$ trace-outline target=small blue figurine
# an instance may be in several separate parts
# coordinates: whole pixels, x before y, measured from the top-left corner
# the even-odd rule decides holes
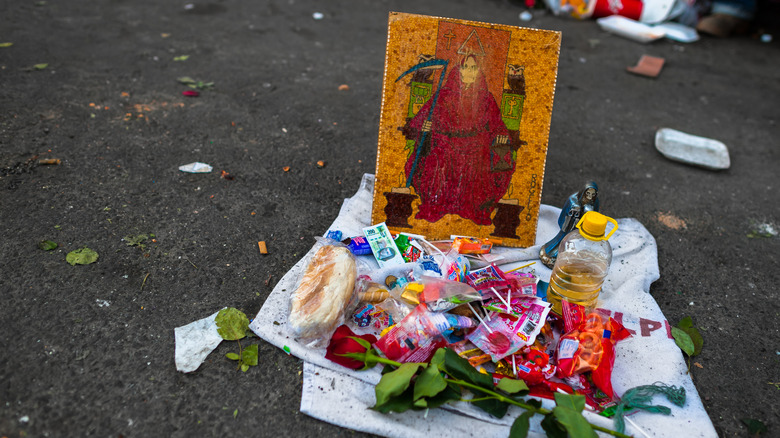
[[[586,183],[584,188],[580,191],[569,196],[558,218],[559,232],[554,238],[542,246],[540,253],[540,258],[544,265],[552,269],[557,258],[559,244],[567,234],[573,230],[580,219],[587,211],[599,211],[598,187],[595,182],[591,181]]]

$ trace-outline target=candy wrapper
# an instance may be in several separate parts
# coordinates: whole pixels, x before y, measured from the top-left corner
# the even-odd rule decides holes
[[[359,306],[351,315],[349,322],[358,328],[362,329],[371,328],[378,333],[394,324],[394,320],[389,310],[384,305],[380,304],[365,303]]]
[[[510,305],[511,313],[498,313],[486,320],[467,336],[468,340],[485,352],[491,355],[491,359],[495,362],[516,352],[522,348],[533,343],[540,331],[550,310],[550,304],[539,299],[526,300],[516,299]]]
[[[418,296],[419,302],[425,303],[429,311],[437,312],[449,310],[466,303],[481,299],[481,295],[468,285],[464,283],[437,278],[424,276],[419,280],[423,287],[422,291]]]
[[[456,251],[460,254],[485,254],[490,253],[493,243],[488,239],[479,239],[471,237],[456,237],[452,243],[452,249]]]
[[[475,323],[469,318],[441,313],[430,312],[424,305],[419,305],[405,318],[393,327],[375,343],[376,349],[390,359],[400,362],[428,362],[436,350],[449,344],[447,336],[457,329],[474,327]]]
[[[309,260],[296,288],[291,294],[289,322],[294,336],[305,343],[316,345],[329,339],[334,330],[343,322],[348,309],[356,303],[354,288],[357,275],[357,265],[354,255],[342,244],[329,244],[332,240],[319,238],[315,246],[319,247]]]
[[[413,236],[401,233],[394,240],[403,258],[407,262],[415,262],[422,256],[423,252],[422,248]]]
[[[558,343],[556,357],[558,369],[556,375],[561,379],[591,371],[593,383],[610,398],[614,397],[611,381],[611,376],[615,358],[614,347],[616,343],[630,336],[629,332],[619,323],[612,318],[593,310],[589,310],[579,305],[562,300],[562,311],[564,323],[564,333]]]

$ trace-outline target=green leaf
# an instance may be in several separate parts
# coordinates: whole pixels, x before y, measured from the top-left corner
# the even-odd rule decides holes
[[[236,340],[244,338],[249,324],[247,316],[242,312],[234,308],[221,309],[215,320],[220,336],[226,340]]]
[[[438,407],[451,401],[455,401],[460,400],[462,395],[460,386],[456,384],[452,383],[448,383],[445,389],[434,396],[427,399],[427,406],[430,410]]]
[[[688,328],[682,328],[683,331],[689,335],[693,343],[694,347],[694,352],[691,356],[695,356],[700,354],[703,347],[703,338],[698,329],[694,327]]]
[[[401,413],[411,409],[415,409],[413,398],[413,388],[409,387],[401,394],[388,399],[384,403],[375,405],[371,409],[384,414],[391,412],[396,412]]]
[[[242,372],[246,372],[249,368],[250,366],[247,364],[241,364],[241,366],[240,368]]]
[[[235,409],[233,413],[233,418],[235,419],[237,417],[239,410],[237,409]]]
[[[567,394],[555,393],[556,406],[553,410],[553,414],[558,423],[563,426],[571,438],[588,438],[597,437],[597,435],[588,422],[581,413],[585,406],[585,396],[574,394]]]
[[[568,435],[565,429],[557,422],[555,417],[553,413],[548,413],[541,422],[541,427],[546,433],[548,438],[567,438]]]
[[[181,83],[186,85],[195,84],[198,82],[189,77],[186,76],[184,77],[177,78],[177,81]]]
[[[684,331],[676,327],[672,327],[671,332],[677,346],[684,352],[689,356],[693,355],[695,351],[695,347],[693,342],[690,336]]]
[[[141,250],[145,248],[144,242],[150,238],[147,234],[139,234],[137,235],[128,235],[123,238],[127,246],[136,246],[141,248]]]
[[[413,399],[416,401],[423,397],[432,397],[444,390],[447,386],[447,384],[438,368],[434,366],[427,366],[416,380],[414,387],[414,394]]]
[[[507,411],[509,406],[509,404],[496,399],[491,398],[471,403],[475,406],[478,407],[489,414],[497,418],[503,418]],[[474,397],[481,397],[481,394],[478,394]]]
[[[43,70],[47,68],[48,67],[48,63],[38,63],[40,64],[35,64],[33,67],[34,70]]]
[[[516,418],[512,425],[510,429],[509,438],[526,438],[530,427],[530,419],[535,413],[527,411],[521,415]]]
[[[411,380],[417,371],[424,364],[414,363],[404,363],[397,369],[382,376],[380,381],[375,388],[377,406],[383,405],[394,397],[402,394],[409,387]]]
[[[181,61],[185,61],[191,56],[189,55],[183,55],[175,57],[174,56],[173,60],[178,62]]]
[[[231,360],[239,360],[240,358],[240,357],[237,353],[231,352],[226,354],[226,357]]]
[[[98,260],[99,256],[97,252],[86,247],[85,247],[69,252],[66,256],[66,261],[73,266],[77,264],[85,265],[93,263]]]
[[[555,393],[554,395],[556,406],[559,406],[579,412],[583,410],[585,406],[585,396],[576,394],[569,394]]]
[[[692,328],[693,326],[693,322],[691,316],[686,316],[688,317],[685,317],[681,320],[680,321],[677,326],[682,329],[684,330],[688,328]]]
[[[242,350],[241,355],[241,359],[242,363],[251,366],[256,366],[258,363],[258,345],[254,344],[247,347]]]
[[[14,44],[10,42],[6,42],[4,43],[0,43],[0,48],[5,48],[10,47]]]
[[[521,391],[525,391],[530,390],[526,384],[523,380],[508,378],[503,378],[498,382],[497,388],[509,394],[513,394]]]
[[[437,367],[440,371],[445,372],[444,362],[445,360],[446,348],[438,348],[430,360],[430,365]]]
[[[48,251],[58,248],[58,244],[52,241],[48,240],[43,240],[38,243],[38,246],[41,250]]]
[[[746,418],[740,420],[746,425],[748,429],[748,433],[752,436],[757,436],[767,432],[767,427],[764,423],[759,420]]]
[[[464,380],[468,382],[486,389],[493,390],[493,384],[492,377],[486,374],[483,374],[478,371],[465,359],[461,357],[454,351],[450,349],[445,349],[444,362],[444,372],[456,379]]]

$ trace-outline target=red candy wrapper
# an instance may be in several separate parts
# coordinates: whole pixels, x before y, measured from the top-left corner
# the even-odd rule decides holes
[[[612,318],[595,311],[588,310],[581,306],[562,300],[562,310],[564,322],[564,332],[559,341],[556,353],[557,368],[556,377],[565,378],[591,371],[592,382],[610,398],[615,397],[611,382],[611,375],[615,359],[614,347],[617,342],[630,336],[629,332],[619,323]]]

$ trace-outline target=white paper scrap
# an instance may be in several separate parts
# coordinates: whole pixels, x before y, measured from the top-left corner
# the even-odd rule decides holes
[[[175,328],[175,361],[177,370],[186,373],[194,371],[200,366],[208,355],[221,343],[222,339],[218,332],[215,320],[219,312],[216,312],[208,317],[193,322],[184,326]]]
[[[190,173],[208,173],[212,171],[213,167],[205,163],[199,162],[193,162],[179,167],[179,171]]]

